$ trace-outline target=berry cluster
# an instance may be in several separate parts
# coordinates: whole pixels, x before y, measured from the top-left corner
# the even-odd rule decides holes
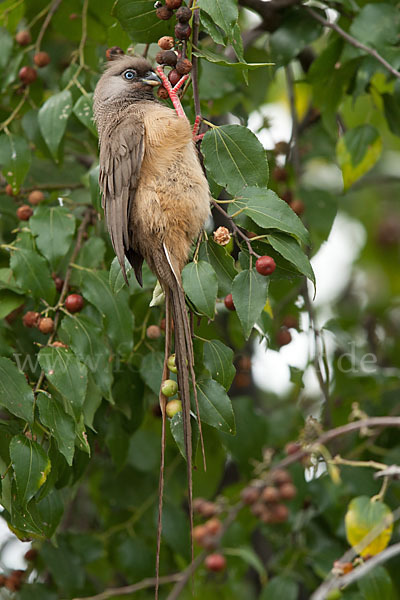
[[[41,333],[46,334],[52,333],[54,329],[54,320],[50,317],[47,316],[43,317],[37,311],[28,311],[22,316],[23,325],[28,328],[38,328]],[[64,307],[71,313],[79,312],[84,307],[84,300],[80,294],[70,294],[65,300]],[[60,292],[64,285],[64,281],[54,273],[52,275],[57,291]],[[66,346],[60,342],[54,342],[53,345],[64,347]]]
[[[19,71],[18,75],[20,80],[24,85],[28,85],[34,82],[37,78],[37,69],[31,66],[25,65]],[[47,66],[51,61],[49,54],[43,51],[39,51],[34,54],[33,61],[36,67],[41,68]],[[33,41],[29,30],[20,30],[15,37],[15,42],[22,47],[28,46]]]
[[[17,218],[22,221],[28,221],[33,214],[32,208],[27,204],[23,204],[17,208],[16,213]],[[39,190],[34,190],[29,193],[28,197],[28,201],[30,205],[35,206],[39,205],[44,199],[44,194]],[[5,193],[9,196],[13,197],[15,196],[13,188],[11,184],[7,184],[5,188]]]
[[[202,498],[196,498],[193,502],[194,512],[200,516],[207,519],[204,523],[196,526],[193,531],[193,538],[196,544],[205,549],[211,551],[215,550],[219,544],[223,529],[221,521],[217,516],[220,511],[217,504]],[[204,564],[208,571],[217,572],[223,571],[226,567],[226,559],[221,553],[213,552],[205,558]]]
[[[264,523],[282,523],[288,520],[289,512],[287,506],[281,501],[288,501],[294,498],[297,491],[292,481],[290,473],[284,469],[277,469],[270,472],[266,481],[257,480],[244,488],[241,493],[241,499],[247,505],[251,506],[251,512]]]

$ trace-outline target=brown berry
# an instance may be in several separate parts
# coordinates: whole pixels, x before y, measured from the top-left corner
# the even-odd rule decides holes
[[[288,178],[288,174],[286,169],[282,167],[275,167],[273,171],[273,178],[275,181],[282,182],[286,181]]]
[[[303,214],[305,210],[305,206],[303,201],[295,198],[295,199],[290,202],[289,205],[295,213],[299,216]]]
[[[69,20],[73,21],[78,19],[79,17],[80,16],[76,13],[71,13],[69,16]]]
[[[200,514],[201,510],[201,508],[205,502],[208,502],[203,498],[198,497],[193,500],[193,508],[194,512]]]
[[[273,258],[265,255],[258,258],[256,262],[256,269],[258,273],[264,276],[265,276],[269,275],[273,273],[276,267],[276,264]]]
[[[158,339],[161,335],[161,330],[159,326],[157,325],[151,325],[146,329],[146,334],[147,338],[153,340]]]
[[[32,40],[31,33],[27,30],[21,30],[16,34],[15,39],[17,43],[21,46],[26,46],[30,44]]]
[[[13,197],[14,195],[13,188],[11,184],[7,184],[5,188],[5,193],[9,196]]]
[[[167,89],[163,86],[159,86],[157,92],[158,97],[161,99],[167,99],[169,96]]]
[[[283,327],[278,332],[276,337],[276,341],[278,346],[281,347],[288,344],[292,341],[292,337],[288,329]]]
[[[208,534],[215,536],[215,535],[219,534],[222,528],[222,524],[220,520],[217,518],[212,518],[207,521],[206,520],[205,526]]]
[[[170,36],[163,36],[158,40],[158,44],[161,49],[164,50],[171,50],[174,46],[174,38]]]
[[[24,314],[22,321],[23,319],[23,325],[28,328],[30,328],[37,327],[39,318],[40,316],[38,312],[33,311],[29,311]]]
[[[45,318],[40,318],[38,326],[39,330],[44,334],[48,334],[52,332],[54,328],[54,322],[52,318],[48,317],[43,317]]]
[[[180,8],[182,4],[182,0],[165,0],[165,5],[169,8],[167,9],[174,10]]]
[[[18,591],[19,590],[21,586],[21,582],[16,580],[10,576],[10,577],[7,578],[5,582],[5,587],[12,592]]]
[[[288,442],[285,447],[285,451],[287,455],[292,455],[296,453],[300,450],[301,450],[301,446],[299,443],[291,441],[292,442]]]
[[[251,507],[251,511],[254,516],[258,518],[262,517],[261,516],[264,512],[266,507],[265,506],[263,502],[255,502]]]
[[[55,277],[54,280],[55,286],[58,293],[59,291],[59,294],[62,290],[64,285],[64,281],[63,279],[59,277]]]
[[[289,513],[288,507],[283,504],[277,504],[271,506],[271,517],[270,522],[275,523],[280,523],[284,522],[288,519]]]
[[[204,501],[201,505],[199,512],[201,515],[207,518],[210,518],[214,516],[218,513],[218,509],[217,505],[210,501]]]
[[[224,556],[218,553],[214,553],[207,556],[205,560],[205,565],[208,570],[215,572],[219,572],[223,571],[226,567],[226,560]]]
[[[224,303],[227,309],[233,311],[235,311],[236,310],[233,300],[232,294],[228,294],[224,299]]]
[[[65,307],[69,312],[73,313],[80,312],[82,309],[84,305],[84,301],[81,295],[79,294],[71,294],[66,298],[65,303]]]
[[[275,144],[274,151],[275,154],[287,154],[288,150],[289,150],[289,146],[288,142],[284,141],[280,141]]]
[[[176,69],[173,69],[169,72],[168,77],[168,78],[172,86],[174,86],[180,81],[181,77],[177,71]]]
[[[207,527],[204,525],[199,525],[193,528],[193,538],[194,542],[201,546],[203,545],[204,540],[208,534]]]
[[[69,346],[59,341],[54,341],[51,345],[54,347],[65,348],[67,349],[68,347]]]
[[[38,550],[34,548],[30,548],[25,554],[24,557],[26,561],[35,561],[38,555]]]
[[[28,202],[32,205],[36,205],[35,206],[41,203],[44,199],[44,194],[39,190],[34,190],[29,194],[28,198]]]
[[[191,28],[188,23],[181,23],[179,21],[175,27],[175,35],[177,39],[181,40],[185,40],[189,39],[191,32]]]
[[[173,67],[176,65],[177,61],[177,57],[176,53],[172,50],[164,50],[157,53],[156,57],[156,61],[158,64],[167,65]]]
[[[176,15],[177,20],[182,23],[186,23],[190,20],[192,16],[192,12],[190,8],[183,6],[177,10]]]
[[[20,69],[18,77],[25,85],[28,85],[34,82],[37,78],[37,70],[32,67],[29,66],[25,66]]]
[[[294,315],[286,315],[282,322],[282,325],[288,328],[298,329],[299,325],[299,323],[298,318]]]
[[[286,483],[291,483],[292,479],[290,474],[287,470],[283,469],[276,469],[271,472],[271,478],[278,486],[282,485]]]
[[[186,58],[185,59],[181,59],[177,61],[176,65],[176,69],[179,74],[182,75],[189,74],[192,69],[192,65],[191,61]]]
[[[109,48],[106,50],[106,58],[108,61],[112,61],[121,56],[125,54],[123,50],[119,47],[118,46],[114,46]]]
[[[261,496],[261,498],[264,502],[269,503],[273,503],[278,502],[280,498],[280,494],[277,488],[276,488],[272,486],[268,486],[263,489]]]
[[[293,199],[293,193],[290,189],[286,189],[281,195],[281,199],[285,201],[286,203],[290,204],[290,203]]]
[[[28,205],[23,205],[19,207],[18,208],[16,212],[18,219],[24,221],[28,221],[29,219],[33,214],[33,212],[32,208]]]
[[[288,482],[280,486],[279,491],[280,496],[282,500],[290,500],[294,498],[296,496],[297,492],[296,488],[293,484]]]
[[[163,20],[167,20],[171,18],[173,14],[173,12],[166,6],[162,6],[156,9],[156,15],[159,19]]]
[[[4,587],[5,585],[6,580],[7,578],[2,574],[0,574],[0,587]]]
[[[36,66],[40,68],[47,66],[51,61],[50,57],[48,53],[43,51],[40,51],[34,55],[33,60]]]

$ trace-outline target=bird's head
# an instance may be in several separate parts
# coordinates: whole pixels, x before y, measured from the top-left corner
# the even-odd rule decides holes
[[[116,58],[110,62],[101,78],[97,84],[94,96],[94,108],[95,110],[105,106],[120,105],[146,99],[154,100],[153,88],[161,84],[160,80],[147,60],[141,57],[133,57],[124,55]]]

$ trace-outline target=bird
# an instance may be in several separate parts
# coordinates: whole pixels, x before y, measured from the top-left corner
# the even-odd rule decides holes
[[[195,392],[194,360],[191,329],[182,282],[181,272],[188,260],[192,244],[199,236],[210,213],[210,193],[208,183],[199,160],[189,121],[158,100],[153,91],[161,82],[148,60],[142,57],[122,55],[111,61],[98,81],[94,94],[93,110],[99,136],[100,155],[99,160],[100,169],[99,180],[105,217],[112,244],[126,282],[125,257],[132,266],[138,282],[142,286],[142,267],[144,259],[156,276],[165,294],[166,310],[166,336],[163,381],[169,374],[167,363],[172,325],[173,329],[179,392],[181,400],[188,482],[188,499],[191,533],[193,529],[192,488],[192,448],[190,414],[190,377]],[[163,485],[163,472],[165,441],[165,407],[166,399],[160,390],[160,401],[163,423],[160,482],[158,556],[160,540]],[[197,417],[201,428],[198,406]]]

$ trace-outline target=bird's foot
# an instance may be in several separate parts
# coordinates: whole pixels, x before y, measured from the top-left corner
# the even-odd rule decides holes
[[[178,116],[181,117],[186,117],[182,106],[179,98],[176,92],[177,92],[189,76],[187,75],[183,76],[173,88],[167,77],[163,71],[161,67],[157,67],[156,70],[163,83],[163,85],[166,89],[174,107]]]

